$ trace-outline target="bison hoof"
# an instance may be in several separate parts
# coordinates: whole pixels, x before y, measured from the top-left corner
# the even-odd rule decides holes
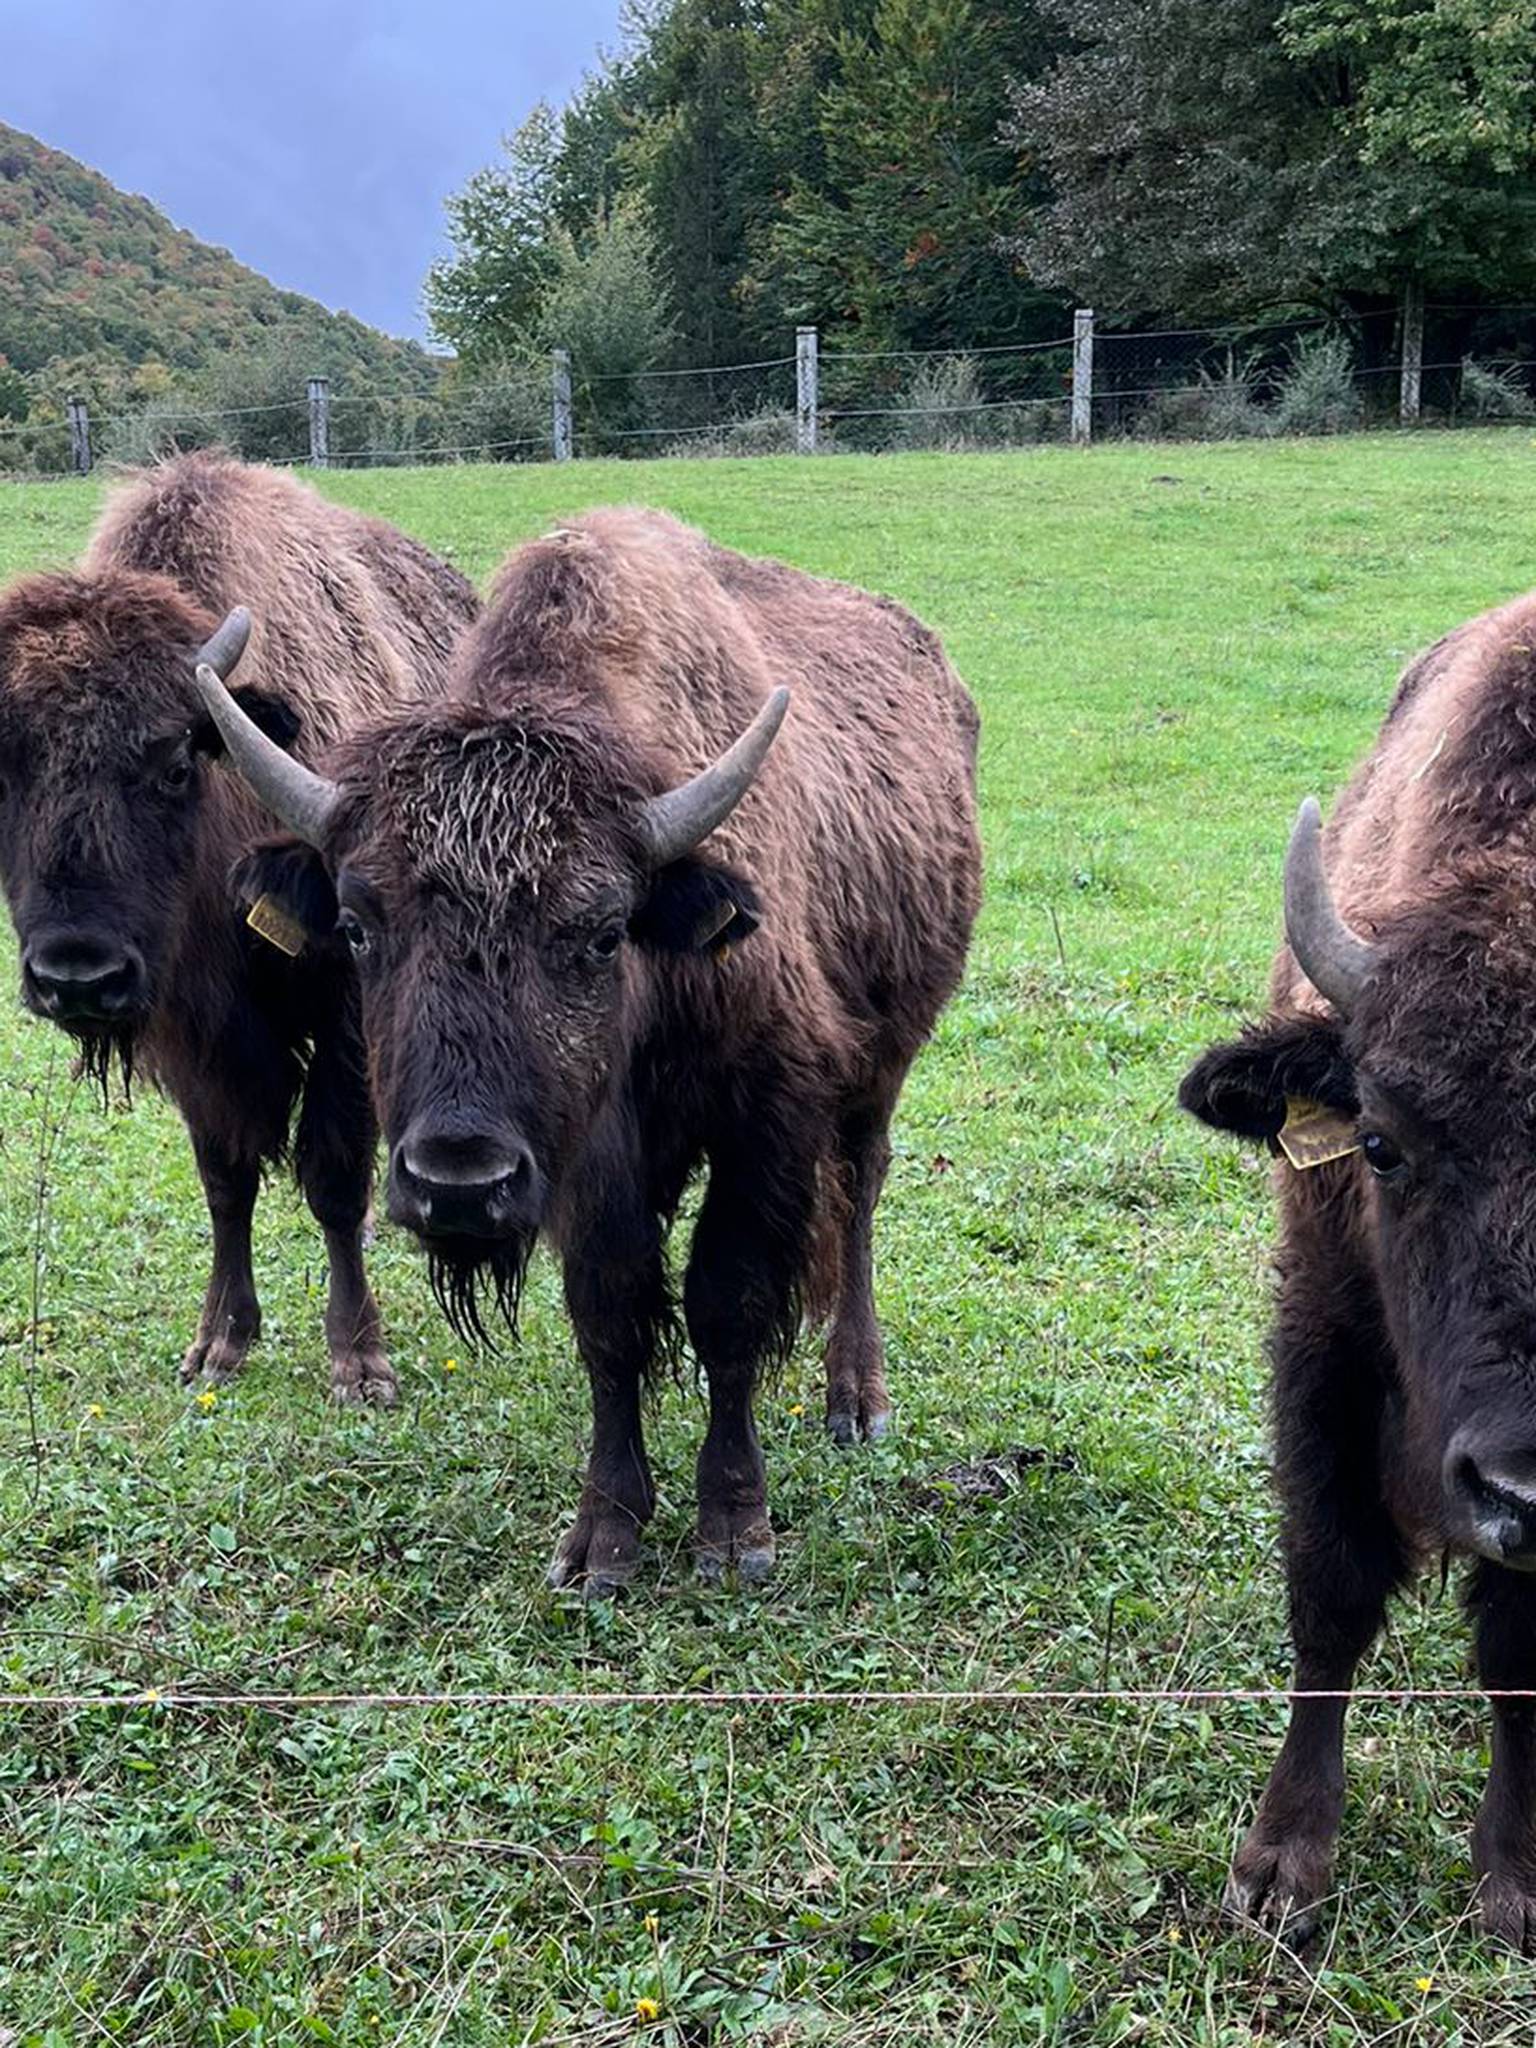
[[[886,1436],[892,1427],[893,1413],[888,1405],[870,1412],[855,1412],[842,1408],[828,1410],[826,1423],[828,1434],[839,1447],[851,1447],[861,1440],[875,1442]]]
[[[715,1526],[700,1529],[695,1539],[695,1565],[697,1577],[706,1585],[720,1585],[733,1570],[739,1585],[749,1587],[763,1584],[772,1574],[777,1559],[774,1535],[765,1518],[757,1513],[741,1530]]]
[[[1298,1952],[1307,1946],[1318,1932],[1324,1902],[1332,1885],[1333,1843],[1295,1835],[1276,1841],[1254,1829],[1238,1851],[1224,1891],[1223,1910],[1232,1919],[1257,1926]]]
[[[330,1396],[337,1405],[370,1405],[385,1408],[394,1406],[398,1397],[398,1383],[388,1358],[381,1351],[334,1353],[331,1362]]]
[[[629,1517],[587,1515],[584,1511],[561,1541],[547,1571],[547,1583],[557,1591],[579,1586],[587,1599],[610,1598],[631,1583],[639,1566],[641,1550],[639,1525]]]
[[[1516,1877],[1490,1874],[1483,1879],[1478,1898],[1483,1931],[1488,1938],[1506,1944],[1525,1956],[1536,1955],[1536,1887]]]
[[[179,1370],[180,1381],[188,1386],[200,1380],[213,1385],[226,1384],[236,1378],[244,1363],[253,1339],[223,1334],[208,1338],[199,1337],[185,1352]]]

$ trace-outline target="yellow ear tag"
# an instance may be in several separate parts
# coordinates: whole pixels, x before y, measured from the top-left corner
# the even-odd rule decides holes
[[[1278,1143],[1293,1168],[1307,1170],[1347,1156],[1361,1148],[1354,1121],[1309,1098],[1287,1097],[1285,1122],[1278,1133]]]
[[[251,906],[246,919],[247,925],[261,937],[289,957],[299,957],[308,941],[305,928],[280,907],[270,895],[263,895]]]

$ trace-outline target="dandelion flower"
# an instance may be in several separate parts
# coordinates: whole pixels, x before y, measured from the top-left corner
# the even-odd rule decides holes
[[[644,2022],[656,2021],[660,2013],[660,2005],[656,1999],[644,1995],[635,2001],[635,2017]]]
[[[1167,1938],[1171,1946],[1177,1947],[1183,1944],[1184,1938],[1183,1929],[1176,1924],[1167,1929]]]
[[[1428,1996],[1432,1990],[1434,1985],[1434,1979],[1432,1975],[1419,1976],[1415,1981],[1416,1988],[1421,1995]]]
[[[654,1937],[659,1932],[659,1915],[652,1910],[645,1915],[643,1924],[646,1932]]]
[[[794,1403],[789,1406],[787,1411],[790,1416],[798,1418],[804,1415],[804,1403]]]
[[[456,1358],[446,1358],[443,1364],[443,1371],[447,1374],[455,1373],[458,1369],[458,1362]]]
[[[91,1402],[85,1411],[88,1418],[94,1420],[104,1419],[105,1411],[104,1406],[99,1402]]]
[[[216,1407],[218,1397],[216,1392],[212,1389],[205,1389],[196,1396],[196,1405],[203,1413],[209,1413]]]

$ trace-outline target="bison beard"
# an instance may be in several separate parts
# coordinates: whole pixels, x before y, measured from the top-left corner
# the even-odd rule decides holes
[[[487,1290],[494,1301],[495,1310],[515,1339],[523,1286],[534,1243],[532,1234],[490,1241],[456,1240],[430,1244],[426,1251],[429,1282],[434,1296],[447,1321],[462,1340],[477,1342],[493,1353],[499,1349],[482,1316],[481,1304]]]
[[[120,1077],[123,1101],[131,1101],[136,1035],[130,1026],[116,1027],[104,1025],[64,1025],[64,1029],[79,1049],[74,1071],[78,1078],[88,1081],[99,1092],[103,1109],[109,1108],[111,1074],[115,1064]]]

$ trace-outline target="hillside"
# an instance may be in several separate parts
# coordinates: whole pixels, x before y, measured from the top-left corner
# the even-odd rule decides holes
[[[177,396],[231,404],[230,365],[253,361],[264,364],[268,381],[276,364],[292,364],[296,377],[323,370],[337,390],[413,392],[432,388],[439,366],[422,350],[275,285],[225,252],[176,227],[149,200],[120,191],[107,178],[22,132],[0,123],[0,418],[39,424],[58,419],[64,398],[76,389],[104,412]]]

